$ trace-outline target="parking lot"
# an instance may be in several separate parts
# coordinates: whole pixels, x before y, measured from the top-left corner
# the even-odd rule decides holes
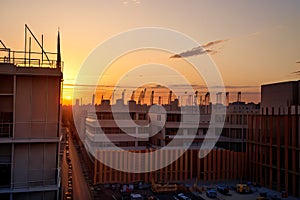
[[[215,198],[211,198],[207,196],[206,192],[199,193],[195,192],[193,193],[187,189],[186,191],[182,191],[175,193],[165,193],[159,194],[151,192],[151,188],[145,189],[140,189],[136,188],[128,193],[121,193],[122,185],[118,184],[117,189],[115,184],[112,185],[108,184],[101,186],[101,191],[100,189],[98,195],[99,199],[111,199],[113,200],[130,199],[130,194],[140,194],[142,198],[137,198],[137,200],[143,199],[151,199],[168,200],[209,200],[213,199],[222,200],[256,200],[256,198],[260,196],[260,193],[266,193],[269,200],[270,200],[276,196],[277,199],[288,200],[299,200],[299,198],[287,197],[289,198],[281,198],[281,193],[265,188],[261,187],[252,187],[252,192],[245,194],[237,193],[234,188],[230,188],[228,194],[222,194],[219,192],[217,190],[217,185],[221,184],[225,185],[227,182],[225,183],[213,184],[209,184],[209,186],[203,185],[202,186],[207,189],[213,189],[217,191],[217,196]]]

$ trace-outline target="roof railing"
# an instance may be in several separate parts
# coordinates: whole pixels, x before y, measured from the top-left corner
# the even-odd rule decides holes
[[[60,48],[60,35],[58,30],[57,45],[57,51],[56,53],[50,52],[46,52],[44,49],[44,38],[42,34],[42,38],[41,43],[30,29],[26,23],[25,26],[25,44],[24,51],[13,51],[9,48],[7,48],[5,44],[0,39],[0,45],[4,48],[0,48],[0,63],[8,63],[16,65],[18,67],[42,67],[55,68],[59,68],[63,69],[63,62],[61,61]],[[35,42],[40,49],[41,51],[40,52],[32,51],[31,46],[32,46],[31,41],[32,37],[33,38]]]
[[[42,54],[44,53],[38,52],[34,52],[14,51],[10,50],[12,49],[6,48],[0,48],[0,63],[8,63],[16,65],[18,67],[42,67],[57,68],[57,61],[56,59],[57,53],[50,52],[46,52],[49,57],[49,61],[48,59],[46,60],[42,59]],[[61,61],[59,66],[63,69],[63,62]],[[25,58],[24,56],[25,52],[27,56]]]

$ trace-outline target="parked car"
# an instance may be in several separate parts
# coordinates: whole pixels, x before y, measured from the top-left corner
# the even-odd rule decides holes
[[[269,200],[269,199],[265,197],[260,196],[255,199],[257,200]]]
[[[206,191],[206,193],[207,197],[214,198],[218,197],[217,196],[217,191],[213,189],[210,189]]]
[[[151,186],[152,185],[144,182],[139,182],[138,185],[138,189],[142,190],[143,189],[149,189]]]
[[[217,187],[217,191],[221,193],[221,194],[225,194],[225,195],[229,193],[229,189],[228,186],[222,185],[218,185]]]
[[[250,193],[251,191],[250,187],[246,184],[237,184],[236,187],[236,191],[239,193]]]
[[[180,199],[183,200],[190,200],[192,199],[188,197],[182,193],[180,193],[176,196]]]

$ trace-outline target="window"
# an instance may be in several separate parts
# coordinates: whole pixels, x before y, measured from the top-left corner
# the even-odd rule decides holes
[[[157,120],[160,121],[161,121],[161,115],[157,115]]]
[[[1,175],[0,182],[0,188],[8,188],[10,187],[11,179],[11,145],[9,144],[1,144],[0,147],[0,177]]]
[[[146,114],[139,114],[139,120],[146,120]]]

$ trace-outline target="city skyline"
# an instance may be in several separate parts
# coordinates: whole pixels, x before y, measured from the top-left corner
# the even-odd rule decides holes
[[[242,1],[231,1],[227,2],[217,1],[213,2],[197,1],[184,2],[180,1],[92,1],[88,3],[79,1],[71,2],[47,1],[38,3],[34,1],[21,2],[17,8],[13,2],[5,2],[1,4],[6,8],[1,14],[2,19],[6,16],[14,16],[4,21],[1,30],[1,38],[7,47],[20,50],[24,48],[22,41],[23,25],[27,22],[39,39],[43,32],[45,43],[45,49],[56,49],[56,39],[57,33],[53,31],[59,27],[61,34],[62,60],[64,60],[64,100],[72,99],[72,88],[75,83],[76,76],[82,64],[92,50],[104,41],[121,32],[144,27],[160,27],[175,30],[191,37],[203,46],[215,41],[225,41],[216,45],[214,52],[207,52],[212,60],[218,67],[227,88],[236,87],[230,91],[236,92],[241,91],[250,96],[245,100],[259,102],[260,84],[298,79],[300,42],[298,38],[300,31],[300,26],[298,22],[300,1],[252,1],[246,3]],[[192,49],[183,49],[172,54],[179,54]],[[51,15],[43,10],[46,8],[53,11]]]
[[[59,200],[104,199],[111,200],[136,199],[160,200],[181,199],[190,200],[215,198],[225,200],[239,199],[250,200],[299,200],[300,170],[300,39],[300,0],[280,0],[252,1],[240,0],[216,1],[194,0],[189,1],[175,0],[129,0],[51,1],[2,1],[0,39],[0,200],[30,199],[35,200],[52,199]]]

